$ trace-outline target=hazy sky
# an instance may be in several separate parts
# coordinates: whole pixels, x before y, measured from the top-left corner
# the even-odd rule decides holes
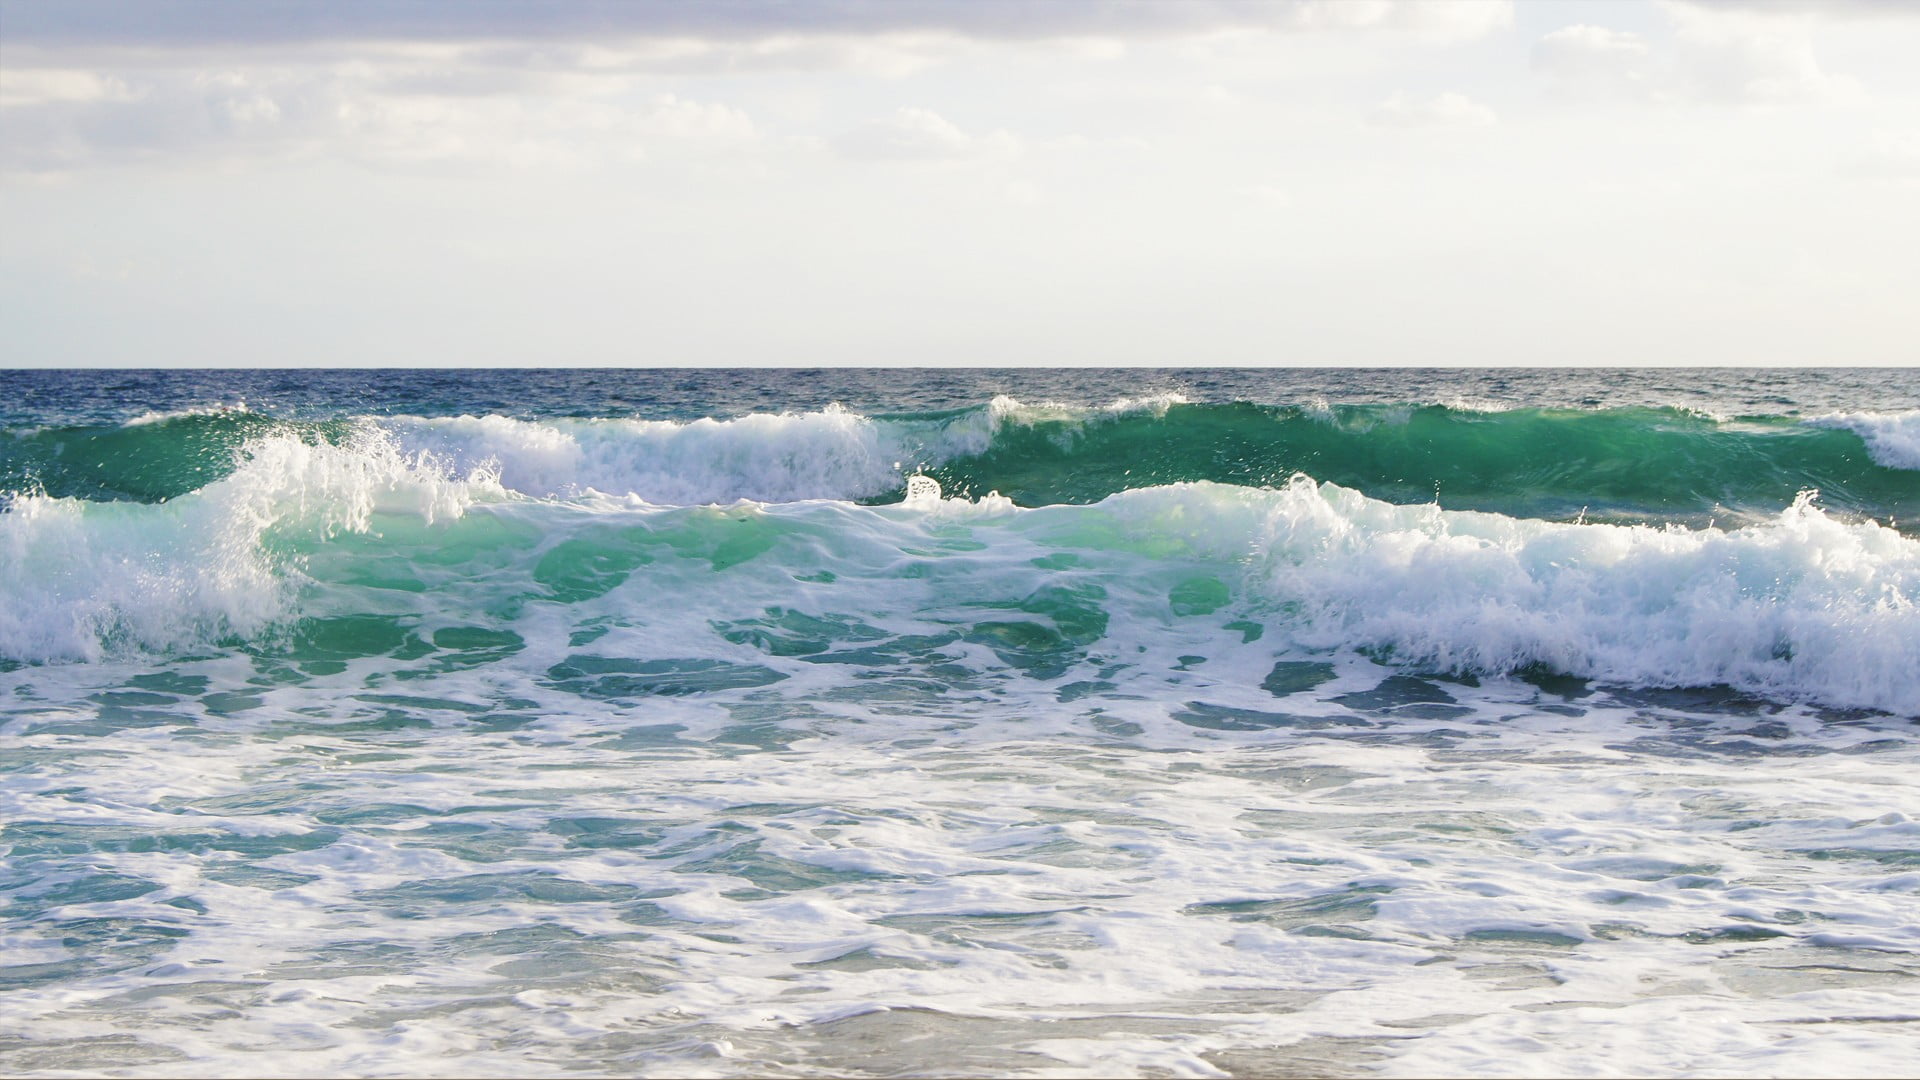
[[[498,0],[0,0],[0,366],[583,365],[1915,364],[1920,343],[1920,3],[1481,0],[887,0],[515,3]]]

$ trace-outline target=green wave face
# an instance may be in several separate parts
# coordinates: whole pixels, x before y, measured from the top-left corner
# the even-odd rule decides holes
[[[292,422],[253,413],[230,412],[175,416],[153,422],[123,426],[51,428],[0,440],[0,491],[40,491],[56,497],[157,502],[178,497],[228,476],[236,469],[243,447],[255,439],[285,433],[309,442],[338,441],[354,428],[353,421]]]
[[[975,496],[996,490],[1023,505],[1093,502],[1122,490],[1181,481],[1206,480],[1250,486],[1275,486],[1297,471],[1395,503],[1438,501],[1445,508],[1483,510],[1525,517],[1668,517],[1731,511],[1770,513],[1792,503],[1799,491],[1815,487],[1830,508],[1905,521],[1920,513],[1920,472],[1878,466],[1855,433],[1768,417],[1723,422],[1680,410],[1635,408],[1600,411],[1527,409],[1490,413],[1428,407],[1343,406],[1325,412],[1239,403],[1173,405],[1162,415],[1137,413],[1087,421],[1046,419],[1002,425],[986,453],[927,470],[951,493]]]
[[[1025,506],[1092,503],[1121,491],[1190,480],[1276,488],[1298,472],[1384,500],[1541,518],[1703,522],[1714,516],[1770,516],[1812,487],[1828,509],[1897,522],[1905,530],[1920,517],[1920,471],[1879,465],[1858,433],[1775,416],[1720,420],[1678,409],[1521,409],[1487,413],[1441,406],[1343,406],[1316,409],[1236,403],[1182,404],[1160,410],[1109,413],[1017,407],[989,424],[981,409],[860,421],[913,442],[933,433],[973,426],[987,437],[884,452],[880,479],[861,490],[820,489],[813,496],[891,503],[885,464],[902,457],[899,481],[918,464],[951,495],[975,497],[996,491]],[[308,444],[344,444],[356,433],[399,422],[364,417],[300,422],[237,412],[181,415],[134,425],[44,429],[0,439],[0,492],[35,491],[90,500],[162,502],[228,477],[259,440],[289,437]],[[710,469],[705,498],[724,503],[755,490],[736,481],[770,465],[806,473],[858,449],[847,443],[807,443],[768,424],[723,447],[692,452],[669,435],[604,433],[583,453],[602,454],[592,473],[573,476],[584,486],[665,502],[685,501],[648,487],[667,472]],[[505,465],[508,484],[538,445],[476,442],[447,468],[493,458]],[[425,429],[395,436],[403,453],[445,448],[407,441]],[[501,421],[522,434],[540,433],[548,421]],[[565,486],[549,459],[541,459],[543,480]]]
[[[229,481],[162,505],[35,498],[0,523],[0,664],[247,655],[255,670],[245,689],[345,675],[378,695],[407,694],[406,683],[481,669],[513,672],[568,695],[613,701],[767,688],[809,696],[840,681],[821,670],[858,671],[830,694],[931,694],[1112,692],[1132,701],[1188,693],[1178,673],[1206,663],[1208,675],[1283,696],[1327,682],[1329,657],[1350,654],[1417,672],[1591,679],[1638,687],[1713,687],[1920,716],[1920,545],[1874,523],[1838,521],[1807,501],[1750,527],[1694,531],[1546,522],[1393,505],[1301,477],[1273,491],[1207,482],[1135,489],[1094,504],[1018,509],[1001,500],[931,500],[869,508],[838,500],[667,507],[613,500],[576,503],[511,497],[488,478],[446,485],[411,460],[385,458],[386,472],[363,466],[351,449],[283,449],[283,460],[252,463]],[[1246,718],[1202,709],[1182,722],[1229,731]]]

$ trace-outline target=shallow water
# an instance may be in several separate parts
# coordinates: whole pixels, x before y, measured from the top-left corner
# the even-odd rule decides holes
[[[1507,373],[1416,373],[1424,392],[1331,395],[1242,373],[940,373],[975,403],[913,411],[875,391],[823,412],[836,385],[911,395],[917,372],[738,376],[698,419],[699,375],[638,373],[590,426],[544,406],[605,373],[490,375],[465,392],[439,375],[400,376],[378,416],[319,374],[126,376],[152,398],[103,408],[76,391],[15,426],[32,448],[156,429],[209,477],[155,493],[120,490],[156,445],[18,488],[0,523],[0,987],[0,1069],[17,1074],[1280,1075],[1907,1074],[1920,1054],[1920,547],[1900,516],[1920,491],[1900,443],[1914,428],[1912,373],[1773,374],[1758,390],[1722,373],[1614,373],[1607,379]],[[1493,464],[1459,503],[1403,496],[1369,459],[1451,469],[1463,444],[1410,425],[1479,425],[1519,439],[1514,472],[1552,445],[1582,448],[1584,467],[1503,487]],[[1312,422],[1357,475],[1249,477],[1204,454],[1219,419],[1283,466]],[[1033,438],[1057,447],[1053,497],[955,494],[958,475],[1043,470]],[[1609,462],[1665,452],[1667,489],[1627,497]],[[1108,490],[1115,453],[1187,473]],[[949,498],[898,501],[914,466],[946,478]],[[1812,497],[1761,468],[1847,473]],[[251,429],[193,444],[243,395]],[[891,458],[908,431],[941,460]]]

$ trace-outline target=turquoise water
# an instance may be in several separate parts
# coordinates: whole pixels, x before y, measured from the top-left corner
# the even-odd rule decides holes
[[[1920,383],[1911,372],[874,372],[0,373],[0,745],[0,1068],[26,1074],[426,1073],[736,1075],[1583,1073],[1602,1055],[1627,1072],[1901,1073],[1914,1058],[1920,738]]]

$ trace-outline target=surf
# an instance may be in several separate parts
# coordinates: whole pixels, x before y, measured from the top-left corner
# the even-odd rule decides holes
[[[1722,417],[1679,408],[1558,409],[1412,405],[1199,403],[1164,394],[1092,407],[1026,403],[1004,396],[979,406],[933,413],[864,415],[844,408],[686,420],[509,417],[499,414],[282,419],[241,410],[194,411],[119,425],[37,429],[0,441],[0,489],[93,500],[166,501],[200,489],[244,467],[256,443],[278,439],[338,447],[373,437],[444,462],[455,473],[490,468],[507,489],[536,498],[565,499],[592,493],[629,496],[664,505],[816,499],[886,502],[902,498],[907,475],[921,471],[958,495],[1003,494],[1021,505],[1087,504],[1128,489],[1198,481],[1275,488],[1299,472],[1386,500],[1528,517],[1629,522],[1760,520],[1790,505],[1801,490],[1821,489],[1827,509],[1901,525],[1920,515],[1920,473],[1912,446],[1920,412],[1839,414],[1806,420],[1779,416]]]
[[[19,600],[0,614],[0,655],[21,663],[265,647],[317,619],[373,615],[388,651],[443,626],[482,626],[555,642],[582,629],[628,627],[640,642],[676,641],[695,658],[744,662],[730,630],[779,609],[803,619],[851,619],[891,638],[968,639],[1014,678],[1088,676],[1174,625],[1204,657],[1241,636],[1226,624],[1261,625],[1271,656],[1365,655],[1413,670],[1495,676],[1534,671],[1641,686],[1724,686],[1777,699],[1920,714],[1920,543],[1883,524],[1831,515],[1810,491],[1770,518],[1737,527],[1558,522],[1387,501],[1300,473],[1271,488],[1190,481],[1122,491],[1094,503],[1021,507],[1007,497],[946,496],[866,507],[840,498],[676,507],[597,492],[561,501],[516,492],[494,467],[412,448],[392,434],[371,433],[345,447],[281,437],[254,445],[240,471],[162,505],[29,496],[0,519],[0,588]],[[751,659],[785,672],[787,657]]]

